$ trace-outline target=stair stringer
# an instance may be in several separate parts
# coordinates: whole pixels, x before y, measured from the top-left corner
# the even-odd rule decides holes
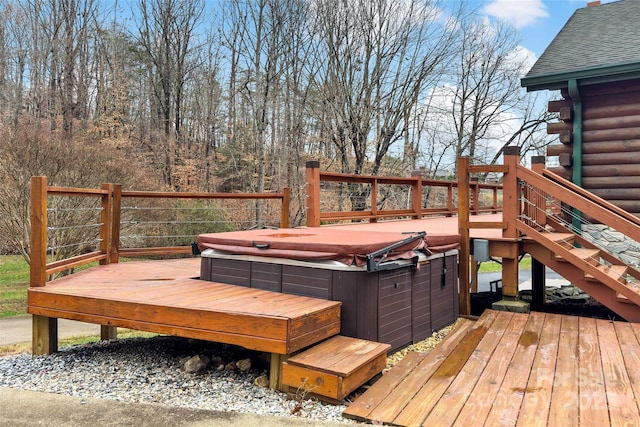
[[[618,299],[618,293],[613,289],[598,282],[591,281],[586,279],[583,270],[568,262],[559,261],[555,259],[554,252],[541,244],[534,241],[523,242],[523,250],[542,263],[571,282],[572,283],[611,310],[629,322],[640,322],[640,306],[633,303],[623,302]]]
[[[534,246],[529,243],[524,243],[523,249],[532,255],[539,261],[566,278],[572,281],[577,286],[607,307],[627,320],[636,322],[640,320],[640,295],[629,287],[613,278],[574,254],[568,249],[546,237],[544,232],[540,232],[521,221],[516,221],[516,226],[519,231],[546,249],[545,253],[535,255],[528,250],[535,250]],[[598,281],[593,283],[585,278],[585,274],[589,274]],[[619,293],[627,298],[628,302],[620,302],[617,297]],[[560,256],[565,259],[567,263],[556,260],[555,256]],[[570,265],[579,272],[572,271],[562,264]],[[638,314],[634,314],[636,310]]]

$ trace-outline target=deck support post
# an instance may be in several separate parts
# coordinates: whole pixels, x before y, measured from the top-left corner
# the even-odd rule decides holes
[[[32,354],[35,356],[55,353],[58,349],[58,323],[56,318],[37,315],[32,315]]]
[[[271,353],[270,358],[270,365],[269,388],[280,391],[287,392],[289,388],[282,385],[282,365],[289,357],[288,355],[284,355],[276,353]]]
[[[101,325],[100,332],[100,336],[102,341],[106,341],[115,340],[117,337],[117,327],[113,326],[103,325]]]
[[[513,244],[517,245],[518,232],[515,225],[515,222],[520,211],[520,197],[516,169],[519,164],[520,158],[519,146],[510,146],[505,148],[504,153],[504,164],[508,167],[508,171],[504,173],[503,190],[503,217],[506,227],[503,232],[503,238],[513,240]],[[513,257],[503,257],[502,262],[502,288],[503,296],[512,299],[518,299],[518,251],[515,252]]]
[[[458,231],[461,237],[459,255],[459,311],[460,315],[468,315],[471,313],[470,306],[470,292],[469,288],[470,276],[470,238],[469,223],[470,199],[469,176],[469,157],[460,157],[457,164],[458,178]]]
[[[536,259],[532,257],[532,277],[532,305],[534,309],[541,309],[546,301],[546,278],[545,265]]]

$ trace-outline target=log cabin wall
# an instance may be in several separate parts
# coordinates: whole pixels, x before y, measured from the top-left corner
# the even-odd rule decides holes
[[[582,107],[581,187],[640,217],[640,79],[611,83],[590,85],[578,88]],[[579,140],[574,133],[575,112],[573,100],[566,89],[561,91],[562,99],[549,102],[548,110],[559,114],[560,121],[548,124],[547,133],[558,135],[559,143],[548,146],[546,156],[557,156],[559,166],[548,168],[571,181],[574,174],[574,141]]]

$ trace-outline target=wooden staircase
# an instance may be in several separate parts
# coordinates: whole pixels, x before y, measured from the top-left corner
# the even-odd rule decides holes
[[[517,221],[517,228],[523,235],[523,251],[527,253],[571,282],[608,308],[628,321],[635,322],[640,322],[640,288],[632,276],[628,274],[631,267],[623,263],[618,259],[604,252],[583,238],[564,229],[557,233],[554,228],[546,229],[535,228],[523,221]],[[564,228],[559,224],[554,225],[559,228]]]

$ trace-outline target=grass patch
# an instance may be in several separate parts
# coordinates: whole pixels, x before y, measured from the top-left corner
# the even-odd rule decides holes
[[[29,286],[29,266],[22,256],[16,255],[4,255],[0,257],[0,317],[8,317],[26,314],[26,306],[27,290]]]
[[[478,271],[479,273],[496,272],[502,271],[502,266],[500,263],[493,261],[488,261],[486,262],[482,262]],[[525,270],[531,269],[531,258],[528,256],[522,259],[519,264],[519,268]]]
[[[27,289],[29,288],[30,274],[30,266],[22,256],[18,255],[0,255],[0,318],[23,315],[27,314]],[[79,267],[74,268],[74,271],[81,271],[97,264],[97,262],[93,262]]]

